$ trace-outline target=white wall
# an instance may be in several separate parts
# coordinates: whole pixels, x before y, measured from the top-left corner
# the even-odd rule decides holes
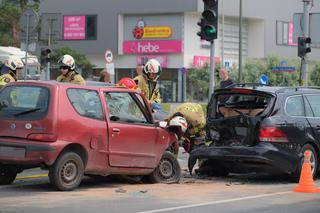
[[[264,53],[265,47],[265,27],[264,22],[263,20],[255,19],[252,19],[248,20],[248,57],[256,58],[260,58],[265,57]]]

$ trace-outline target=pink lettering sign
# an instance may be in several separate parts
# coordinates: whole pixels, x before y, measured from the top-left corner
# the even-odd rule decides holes
[[[200,68],[204,66],[205,66],[205,64],[211,65],[210,64],[210,57],[208,56],[194,56],[193,65],[194,68]],[[220,57],[219,56],[215,56],[214,61],[215,64],[219,63],[220,59]]]
[[[148,54],[167,53],[178,53],[182,52],[182,41],[180,40],[166,40],[164,41],[124,41],[123,44],[123,52],[126,54]]]
[[[153,58],[154,59],[158,60],[161,65],[162,68],[167,68],[168,66],[168,56],[166,55],[140,55],[142,56],[137,56],[137,64],[147,63],[145,62],[148,61],[148,60]]]
[[[85,39],[85,16],[64,16],[64,40],[78,40]]]
[[[293,43],[293,24],[291,20],[289,24],[288,37],[288,45],[291,46],[297,46],[297,43]]]

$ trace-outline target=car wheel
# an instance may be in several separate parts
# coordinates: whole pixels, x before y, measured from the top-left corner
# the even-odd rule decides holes
[[[304,153],[307,151],[311,152],[310,153],[310,157],[311,171],[314,179],[316,176],[318,165],[318,160],[317,154],[315,150],[312,145],[308,144],[307,144],[303,146],[300,151],[300,155],[301,153],[304,157]],[[304,160],[302,157],[301,161],[299,161],[296,171],[292,174],[292,180],[295,182],[299,182],[301,172],[303,161]]]
[[[15,179],[17,175],[17,171],[14,169],[13,169],[9,166],[0,165],[0,185],[8,185],[12,183]]]
[[[67,152],[59,156],[59,157],[54,164],[54,165],[49,168],[49,175],[50,183],[56,188],[61,191],[70,191],[75,189],[80,183],[83,177],[84,173],[84,164],[81,158],[78,154],[71,152]]]
[[[160,161],[158,166],[155,169],[148,177],[149,181],[152,183],[175,183],[179,182],[181,175],[181,169],[177,159],[171,152],[165,151]]]

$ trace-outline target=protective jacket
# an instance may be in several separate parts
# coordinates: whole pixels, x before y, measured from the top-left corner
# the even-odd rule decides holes
[[[138,88],[152,104],[154,102],[158,103],[161,103],[161,99],[159,89],[157,82],[154,82],[148,81],[142,76],[144,75],[139,75],[135,77],[134,80],[138,86]]]
[[[66,76],[62,74],[58,76],[56,80],[59,82],[66,82],[75,84],[84,85],[85,85],[85,81],[81,75],[74,71],[70,71]]]

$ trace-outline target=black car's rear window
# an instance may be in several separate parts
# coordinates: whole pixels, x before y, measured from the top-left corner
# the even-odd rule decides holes
[[[271,97],[262,95],[256,95],[258,94],[253,95],[245,93],[243,94],[237,94],[231,93],[233,94],[222,94],[215,96],[215,101],[210,103],[208,110],[208,115],[213,118],[217,116],[230,117],[239,115],[243,114],[251,116],[255,116],[262,113],[268,106],[271,100]],[[211,106],[212,104],[216,104],[216,106]]]
[[[49,103],[49,97],[50,93],[48,89],[44,87],[32,86],[9,86],[2,89],[0,93],[0,119],[5,119],[28,120],[37,120],[43,118],[47,114]]]

